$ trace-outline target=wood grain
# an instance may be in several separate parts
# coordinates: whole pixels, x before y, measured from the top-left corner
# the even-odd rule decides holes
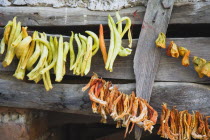
[[[108,14],[115,15],[115,11],[91,11],[85,8],[62,8],[42,7],[34,7],[18,6],[14,7],[0,7],[0,25],[3,26],[16,15],[22,23],[27,26],[61,26],[80,25],[107,24],[107,18]],[[171,19],[170,24],[182,24],[205,23],[210,23],[210,2],[198,2],[193,4],[178,6],[174,7]],[[131,18],[133,24],[142,24],[143,19],[145,11],[145,6],[138,6],[136,7],[128,8],[120,10],[121,16],[127,16]]]
[[[137,46],[135,53],[134,60],[134,69],[136,84],[136,95],[145,99],[149,101],[152,91],[153,86],[155,79],[156,74],[158,69],[161,56],[161,54],[160,49],[155,47],[155,43],[154,43],[157,37],[160,32],[166,33],[168,25],[172,11],[174,3],[175,0],[170,0],[166,1],[170,7],[169,8],[165,8],[163,4],[164,1],[159,0],[153,1],[154,0],[149,0],[147,6],[146,12],[144,18],[144,19],[138,41]],[[135,138],[136,140],[140,140],[143,130],[136,126],[135,131]]]

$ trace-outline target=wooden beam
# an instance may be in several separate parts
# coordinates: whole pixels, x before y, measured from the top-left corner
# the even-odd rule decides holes
[[[209,115],[210,113],[207,108],[209,108],[210,107],[210,103],[208,103],[210,96],[209,91],[210,93],[210,89],[208,85],[204,85],[191,83],[173,82],[156,82],[152,91],[152,95],[151,97],[150,104],[155,107],[155,108],[159,113],[160,114],[162,108],[161,107],[162,103],[167,103],[170,108],[171,108],[176,105],[178,110],[182,110],[197,111],[197,110],[201,112],[205,115]]]
[[[44,85],[40,84],[26,83],[22,81],[16,82],[18,81],[6,80],[0,79],[0,106],[4,106],[22,108],[46,110],[61,112],[80,114],[87,115],[96,115],[92,113],[90,101],[87,92],[82,93],[81,89],[85,84],[54,84],[53,90],[46,92],[44,88]],[[210,115],[210,110],[207,109],[210,107],[210,102],[206,102],[210,99],[210,91],[209,86],[191,83],[187,83],[169,82],[156,82],[153,89],[150,104],[156,109],[160,112],[162,102],[167,102],[169,106],[176,105],[179,110],[198,110],[206,115]],[[130,84],[118,84],[120,90],[128,94],[135,90],[135,82]]]
[[[158,0],[149,0],[148,2],[146,11],[142,27],[137,45],[137,47],[134,58],[134,70],[136,82],[136,92],[137,96],[141,97],[149,101],[151,95],[154,82],[156,74],[158,70],[161,54],[160,49],[155,47],[155,43],[154,43],[157,37],[160,32],[166,33],[168,25],[172,11],[174,3],[175,0],[168,0],[164,1]],[[142,133],[143,130],[136,126],[135,131],[135,138],[136,140],[140,140]],[[163,4],[166,4],[163,2],[167,2],[167,6]]]
[[[85,8],[63,8],[41,7],[35,7],[18,6],[14,7],[0,7],[0,25],[3,26],[10,20],[15,16],[17,16],[19,20],[24,24],[22,25],[31,26],[61,26],[82,25],[107,24],[107,14],[115,15],[115,11],[91,11]],[[197,2],[192,4],[184,5],[174,7],[174,10],[172,14],[172,19],[169,24],[185,24],[206,23],[210,23],[210,2]],[[131,8],[121,9],[120,12],[121,16],[129,16],[131,19],[133,24],[141,24],[144,16],[145,10],[145,6],[137,6]]]
[[[91,114],[90,102],[87,93],[83,93],[81,89],[84,85],[85,84],[54,84],[53,90],[46,92],[43,84],[38,84],[26,83],[23,81],[18,81],[20,82],[9,80],[4,80],[0,79],[0,98],[1,98],[3,102],[0,101],[0,106],[20,107],[21,108],[33,108],[45,110],[58,111],[71,113],[82,114]],[[134,86],[133,84],[129,84],[125,86],[122,86],[120,89],[128,93],[132,90],[134,90]],[[13,90],[9,90],[12,89],[13,87]],[[6,101],[11,101],[9,102]]]
[[[206,77],[200,79],[195,71],[192,62],[189,67],[185,67],[181,65],[181,58],[178,58],[178,59],[166,56],[165,50],[161,50],[161,59],[159,65],[158,71],[155,78],[155,81],[174,81],[200,83],[210,83],[210,78]],[[114,71],[112,72],[111,73],[105,70],[100,50],[93,58],[94,58],[92,64],[90,73],[85,77],[89,77],[92,76],[92,73],[95,72],[101,76],[101,77],[106,78],[119,79],[134,80],[134,76],[133,63],[134,53],[136,49],[137,44],[137,40],[135,38],[133,41],[133,51],[131,55],[126,57],[120,57],[118,56],[115,62],[114,67]],[[194,55],[195,56],[196,56],[204,58],[210,61],[210,57],[209,53],[210,49],[209,46],[210,42],[210,38],[208,37],[198,37],[194,38],[171,38],[167,39],[167,44],[169,44],[169,42],[173,40],[177,45],[186,47],[187,48],[191,50],[191,54],[190,59],[192,60]],[[17,66],[17,60],[14,61],[11,65],[11,66],[4,68],[3,67],[1,63],[4,58],[4,56],[0,55],[0,72],[6,74],[4,73],[10,72],[11,76],[14,72]],[[69,64],[69,60],[67,63],[67,71],[66,75],[73,75],[73,73],[72,72],[68,70]],[[128,41],[127,40],[123,40],[123,45],[126,46]],[[106,40],[106,43],[108,47],[109,41],[110,40]],[[142,49],[141,52],[143,52]]]

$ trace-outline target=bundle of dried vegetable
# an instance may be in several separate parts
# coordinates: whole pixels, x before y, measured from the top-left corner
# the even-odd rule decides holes
[[[122,19],[117,11],[116,14],[117,21],[116,23],[110,14],[108,17],[108,24],[110,31],[110,43],[108,53],[108,57],[107,55],[104,48],[105,44],[104,45],[103,34],[103,27],[100,27],[100,31],[99,29],[100,35],[100,46],[104,60],[105,64],[105,68],[111,72],[113,71],[113,65],[115,60],[118,55],[124,57],[130,55],[132,51],[131,46],[132,48],[132,43],[131,26],[131,21],[129,17],[122,17]],[[122,39],[126,33],[127,31],[128,33],[128,42],[129,40],[128,48],[124,48],[122,45]],[[126,24],[124,29],[122,29],[122,22],[126,20]]]
[[[89,36],[87,37],[83,35],[79,34],[74,34],[73,31],[71,36],[69,42],[64,42],[62,34],[57,40],[57,37],[48,36],[44,33],[40,33],[35,31],[32,36],[28,36],[27,27],[21,27],[21,22],[17,22],[15,17],[13,21],[9,21],[5,28],[4,34],[0,46],[0,54],[7,53],[2,64],[5,67],[9,66],[12,62],[15,56],[19,59],[19,62],[16,70],[13,76],[18,79],[23,80],[27,69],[29,71],[27,75],[29,79],[35,81],[36,84],[41,80],[43,80],[44,86],[47,91],[53,88],[51,81],[50,74],[50,70],[54,68],[55,77],[55,81],[60,82],[63,78],[66,72],[66,66],[67,56],[70,51],[70,70],[73,70],[73,74],[84,76],[82,75],[87,75],[90,70],[92,57],[96,54],[99,48],[99,41],[98,36],[94,33],[90,31],[85,31]],[[73,45],[74,37],[78,47],[78,53],[75,59],[74,47]]]
[[[149,105],[147,101],[139,97],[136,97],[135,93],[133,92],[129,95],[126,94],[118,90],[117,86],[113,86],[111,82],[107,82],[104,80],[100,78],[95,74],[91,78],[90,82],[81,90],[83,91],[87,90],[89,88],[88,94],[92,103],[92,109],[93,113],[97,113],[102,115],[101,123],[106,123],[107,115],[110,115],[113,119],[113,120],[117,122],[117,128],[121,127],[126,127],[125,138],[128,132],[130,133],[133,129],[135,124],[142,128],[146,131],[152,132],[153,127],[156,123],[158,115],[157,111],[156,111]],[[129,130],[130,127],[130,132]]]
[[[89,36],[86,36],[72,32],[69,42],[65,42],[62,35],[60,35],[58,40],[57,37],[48,36],[44,33],[39,33],[35,31],[32,36],[29,36],[27,32],[27,27],[21,27],[21,22],[16,22],[16,17],[6,25],[3,37],[0,44],[0,54],[3,54],[6,50],[6,55],[2,64],[5,67],[9,66],[12,62],[15,56],[19,59],[18,65],[14,75],[18,79],[24,80],[25,74],[27,69],[29,72],[27,75],[29,80],[33,80],[37,83],[43,79],[44,84],[47,91],[53,88],[50,77],[50,70],[53,69],[56,78],[55,79],[56,82],[61,82],[63,78],[66,73],[66,65],[68,53],[70,54],[70,67],[69,69],[73,71],[73,74],[83,76],[88,74],[90,70],[91,66],[92,58],[98,51],[100,46],[102,53],[106,69],[112,71],[114,62],[117,56],[118,55],[122,56],[126,56],[131,54],[132,39],[130,27],[131,27],[131,22],[130,18],[126,17],[121,18],[118,12],[116,14],[117,20],[116,24],[110,15],[108,17],[108,21],[111,32],[110,47],[107,55],[105,43],[103,35],[103,27],[101,24],[99,29],[100,41],[96,34],[90,31],[84,32]],[[124,48],[122,45],[122,38],[128,31],[129,48]],[[75,52],[74,39],[75,39],[78,50],[76,55]],[[126,24],[124,30],[122,27],[122,22],[126,20]]]
[[[208,120],[209,116],[205,117],[200,113],[198,112],[191,114],[186,110],[182,111],[178,111],[174,106],[172,110],[171,110],[167,108],[167,104],[163,104],[162,106],[162,110],[160,123],[161,125],[157,134],[164,138],[174,140],[191,140],[191,138],[197,139],[206,140],[210,139],[210,134]]]

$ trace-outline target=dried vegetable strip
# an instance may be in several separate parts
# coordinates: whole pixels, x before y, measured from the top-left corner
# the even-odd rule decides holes
[[[120,91],[119,91],[117,87],[112,85],[111,82],[108,82],[100,78],[95,74],[91,77],[91,78],[89,82],[86,86],[82,88],[82,91],[87,91],[85,90],[89,89],[88,93],[90,99],[92,103],[92,109],[93,113],[101,114],[102,117],[101,122],[106,124],[107,120],[107,115],[110,115],[113,119],[113,120],[117,122],[116,128],[125,127],[126,127],[125,136],[133,130],[135,124],[140,127],[144,128],[145,132],[147,130],[151,133],[154,125],[156,124],[158,115],[157,111],[154,110],[147,102],[147,101],[139,97],[136,97],[134,92],[133,92],[129,95],[126,94]],[[129,130],[130,127],[130,132]]]
[[[208,120],[209,116],[205,117],[205,116],[198,112],[191,114],[186,110],[182,111],[178,111],[174,106],[172,110],[168,109],[167,104],[164,103],[162,106],[162,110],[160,122],[160,127],[157,134],[164,138],[172,140],[191,140],[192,138],[197,139],[206,140],[210,139],[209,131],[209,127]]]

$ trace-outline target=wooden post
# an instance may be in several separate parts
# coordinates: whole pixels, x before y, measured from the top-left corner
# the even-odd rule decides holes
[[[173,7],[174,1],[176,0],[149,0],[148,2],[146,11],[143,22],[139,38],[136,51],[134,58],[134,70],[136,81],[136,92],[137,96],[141,97],[149,101],[150,99],[151,94],[154,81],[159,64],[160,58],[160,49],[155,47],[155,41],[157,37],[160,32],[166,33],[171,14]],[[135,132],[135,138],[138,140],[142,137],[141,136],[142,130],[138,127],[136,127]]]

